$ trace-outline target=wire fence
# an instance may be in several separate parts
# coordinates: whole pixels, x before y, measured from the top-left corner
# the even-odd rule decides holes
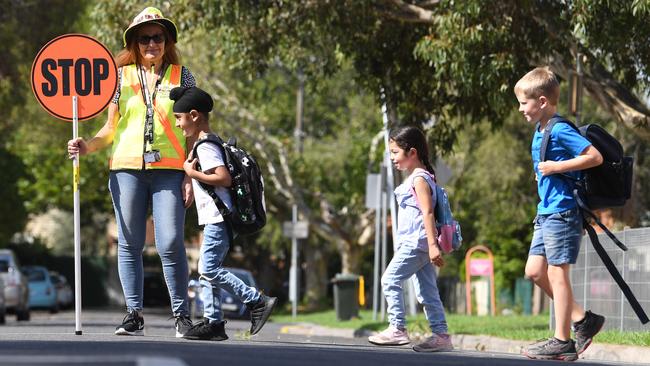
[[[576,264],[571,266],[571,280],[575,300],[586,308],[606,317],[605,329],[625,331],[650,331],[650,323],[643,325],[639,320],[616,283],[609,273],[591,244],[589,237],[586,234],[583,238],[580,253]],[[650,313],[650,228],[636,228],[613,233],[628,247],[628,251],[623,251],[614,244],[611,239],[604,234],[599,234],[599,240],[638,300],[646,313]]]

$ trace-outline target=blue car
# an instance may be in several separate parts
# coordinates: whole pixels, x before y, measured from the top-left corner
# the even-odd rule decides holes
[[[27,275],[29,288],[29,308],[42,308],[49,309],[51,313],[55,313],[59,311],[59,305],[57,299],[57,291],[54,283],[47,268],[40,266],[27,266],[23,267],[23,272]]]
[[[222,288],[221,293],[222,311],[225,318],[234,319],[248,318],[250,316],[248,309],[244,303],[238,298]],[[189,296],[191,304],[191,309],[193,316],[199,318],[203,316],[203,305],[200,297],[201,287],[197,278],[189,281]],[[224,268],[241,279],[246,285],[257,288],[255,280],[251,272],[247,270],[238,268]]]

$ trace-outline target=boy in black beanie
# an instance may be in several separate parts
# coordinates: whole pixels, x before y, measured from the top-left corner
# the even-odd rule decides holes
[[[200,251],[199,268],[202,300],[204,307],[204,319],[184,334],[185,339],[225,341],[228,337],[225,332],[220,293],[221,287],[237,297],[251,310],[251,335],[258,333],[269,317],[278,298],[263,295],[256,288],[248,286],[236,276],[223,268],[222,264],[229,249],[230,241],[227,224],[210,195],[202,187],[199,182],[212,186],[214,191],[228,209],[232,209],[232,201],[227,187],[231,186],[231,176],[224,163],[222,147],[212,143],[201,143],[196,150],[197,157],[190,154],[184,165],[185,172],[192,180],[200,225],[204,225],[204,236]],[[178,87],[170,90],[170,99],[175,101],[173,109],[177,127],[182,128],[184,136],[198,140],[206,138],[211,132],[209,124],[209,113],[213,107],[213,101],[209,94],[196,87]],[[200,160],[200,170],[196,169]]]

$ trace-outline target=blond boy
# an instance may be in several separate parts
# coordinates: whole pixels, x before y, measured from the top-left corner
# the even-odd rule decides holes
[[[556,113],[559,96],[559,84],[554,74],[548,68],[538,67],[524,75],[515,85],[514,92],[519,103],[519,110],[529,122],[536,125],[532,143],[531,151],[540,202],[537,207],[537,213],[534,223],[534,231],[525,272],[554,302],[555,330],[553,338],[530,345],[523,353],[529,358],[574,361],[590,344],[592,339],[601,329],[605,321],[604,317],[585,310],[575,302],[570,281],[570,265],[576,263],[582,236],[582,217],[573,194],[574,182],[563,175],[579,179],[582,170],[601,164],[603,159],[599,151],[573,127],[567,123],[556,123],[552,126],[545,161],[540,161],[540,150],[545,129],[552,118],[562,118]],[[571,325],[572,321],[576,342],[571,339]]]

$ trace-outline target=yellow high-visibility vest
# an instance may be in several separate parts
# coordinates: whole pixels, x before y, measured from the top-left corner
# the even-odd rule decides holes
[[[169,93],[171,89],[180,85],[182,65],[171,65],[166,68],[163,77],[158,86],[154,101],[154,140],[150,149],[160,151],[161,161],[150,163],[144,163],[143,154],[145,150],[145,126],[146,106],[138,76],[138,67],[133,64],[122,67],[121,92],[118,104],[120,117],[117,123],[112,149],[110,164],[110,170],[127,169],[173,169],[182,170],[186,149],[185,139],[180,128],[175,127],[175,120],[172,109],[174,101],[169,98]]]

